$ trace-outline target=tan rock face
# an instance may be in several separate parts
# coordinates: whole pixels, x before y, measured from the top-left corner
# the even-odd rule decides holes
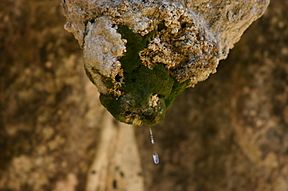
[[[226,60],[220,65],[219,70],[213,77],[182,94],[170,110],[163,124],[153,129],[156,142],[156,149],[160,157],[160,164],[157,168],[151,161],[151,145],[147,144],[149,134],[147,129],[119,127],[111,121],[106,121],[102,108],[98,102],[96,89],[87,79],[84,73],[78,44],[67,32],[63,31],[64,20],[58,8],[59,1],[39,0],[0,0],[0,47],[0,151],[0,190],[27,191],[75,189],[83,190],[88,183],[107,186],[107,190],[113,190],[116,184],[119,190],[134,186],[131,190],[135,191],[135,183],[141,184],[138,178],[144,178],[145,190],[151,191],[168,190],[195,191],[288,191],[288,161],[288,85],[288,27],[287,0],[272,1],[264,17],[258,20],[245,34]],[[118,132],[108,143],[113,146],[109,151],[103,149],[101,142],[102,131],[112,130]],[[134,147],[132,130],[137,131],[137,139],[140,150],[142,171],[137,166]],[[110,164],[99,169],[105,172],[109,171],[107,176],[101,176],[91,164]],[[151,95],[149,101],[150,107],[157,107],[160,101],[159,96]],[[89,180],[90,177],[99,177],[108,181]],[[195,6],[203,2],[195,1]],[[102,148],[103,154],[98,150]]]
[[[269,0],[217,1],[166,1],[158,1],[154,0],[140,1],[123,0],[115,1],[85,1],[67,0],[62,3],[67,20],[65,28],[74,35],[83,49],[86,72],[92,82],[94,82],[105,99],[102,103],[118,120],[128,123],[140,124],[147,123],[158,123],[165,113],[165,108],[168,107],[181,90],[187,87],[192,87],[200,81],[207,79],[211,73],[215,73],[219,60],[227,57],[229,51],[251,23],[262,15],[267,7]],[[164,66],[166,74],[175,82],[172,89],[165,94],[155,91],[162,78],[155,78],[153,83],[149,82],[149,72],[143,72],[143,66],[155,72],[154,68],[159,65]],[[158,105],[158,109],[149,107],[148,100],[152,96],[162,97],[165,104]],[[144,89],[148,86],[152,88],[143,94],[137,90],[138,86]],[[132,102],[129,107],[121,102]],[[142,82],[143,74],[148,82]],[[120,110],[114,111],[117,104]]]

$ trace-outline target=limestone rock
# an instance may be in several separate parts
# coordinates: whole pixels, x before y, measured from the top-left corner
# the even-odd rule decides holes
[[[66,0],[62,3],[67,20],[65,27],[68,31],[73,33],[83,50],[86,72],[90,79],[98,88],[101,94],[100,99],[102,103],[117,120],[136,125],[158,123],[164,117],[166,110],[178,94],[188,87],[193,87],[199,82],[208,78],[211,73],[215,73],[220,60],[226,58],[230,50],[250,24],[262,15],[268,6],[269,0],[221,1],[193,0],[178,0],[170,1],[148,0],[144,1],[136,0],[120,0],[116,1],[104,0],[99,1],[89,0]],[[151,105],[152,98],[157,98],[158,101]]]

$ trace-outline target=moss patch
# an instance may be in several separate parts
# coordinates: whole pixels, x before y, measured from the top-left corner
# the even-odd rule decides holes
[[[127,46],[126,44],[127,52],[120,60],[124,73],[124,79],[121,91],[125,93],[119,97],[108,94],[100,94],[100,100],[101,102],[115,118],[123,122],[137,124],[145,124],[152,125],[160,122],[163,118],[166,112],[167,107],[175,100],[176,96],[186,88],[186,84],[181,84],[171,77],[168,70],[160,63],[156,65],[152,70],[142,64],[139,56],[139,52],[146,48],[156,32],[150,33],[144,37],[135,33],[126,26],[120,26],[117,31],[123,36],[121,37],[127,39]],[[154,94],[159,98],[157,106],[152,107],[149,101]]]

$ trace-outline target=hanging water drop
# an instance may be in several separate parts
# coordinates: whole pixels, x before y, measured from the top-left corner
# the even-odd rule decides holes
[[[153,153],[152,158],[155,165],[156,165],[160,163],[159,156],[157,153]]]
[[[149,128],[150,140],[150,141],[153,147],[153,151],[152,158],[154,164],[157,165],[161,162],[160,161],[159,156],[157,152],[155,152],[155,147],[154,149],[155,142],[153,134],[151,127]]]

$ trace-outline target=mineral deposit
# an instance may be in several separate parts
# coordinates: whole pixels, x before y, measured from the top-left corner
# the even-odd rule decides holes
[[[136,125],[147,124],[151,125],[160,122],[163,118],[167,109],[174,100],[185,88],[191,87],[208,78],[211,73],[215,73],[219,60],[226,58],[229,51],[238,40],[251,23],[263,14],[270,0],[233,0],[229,1],[217,0],[117,0],[64,0],[62,4],[67,20],[65,27],[68,31],[73,33],[83,50],[86,72],[90,79],[97,87],[100,93],[100,101],[117,120]]]

